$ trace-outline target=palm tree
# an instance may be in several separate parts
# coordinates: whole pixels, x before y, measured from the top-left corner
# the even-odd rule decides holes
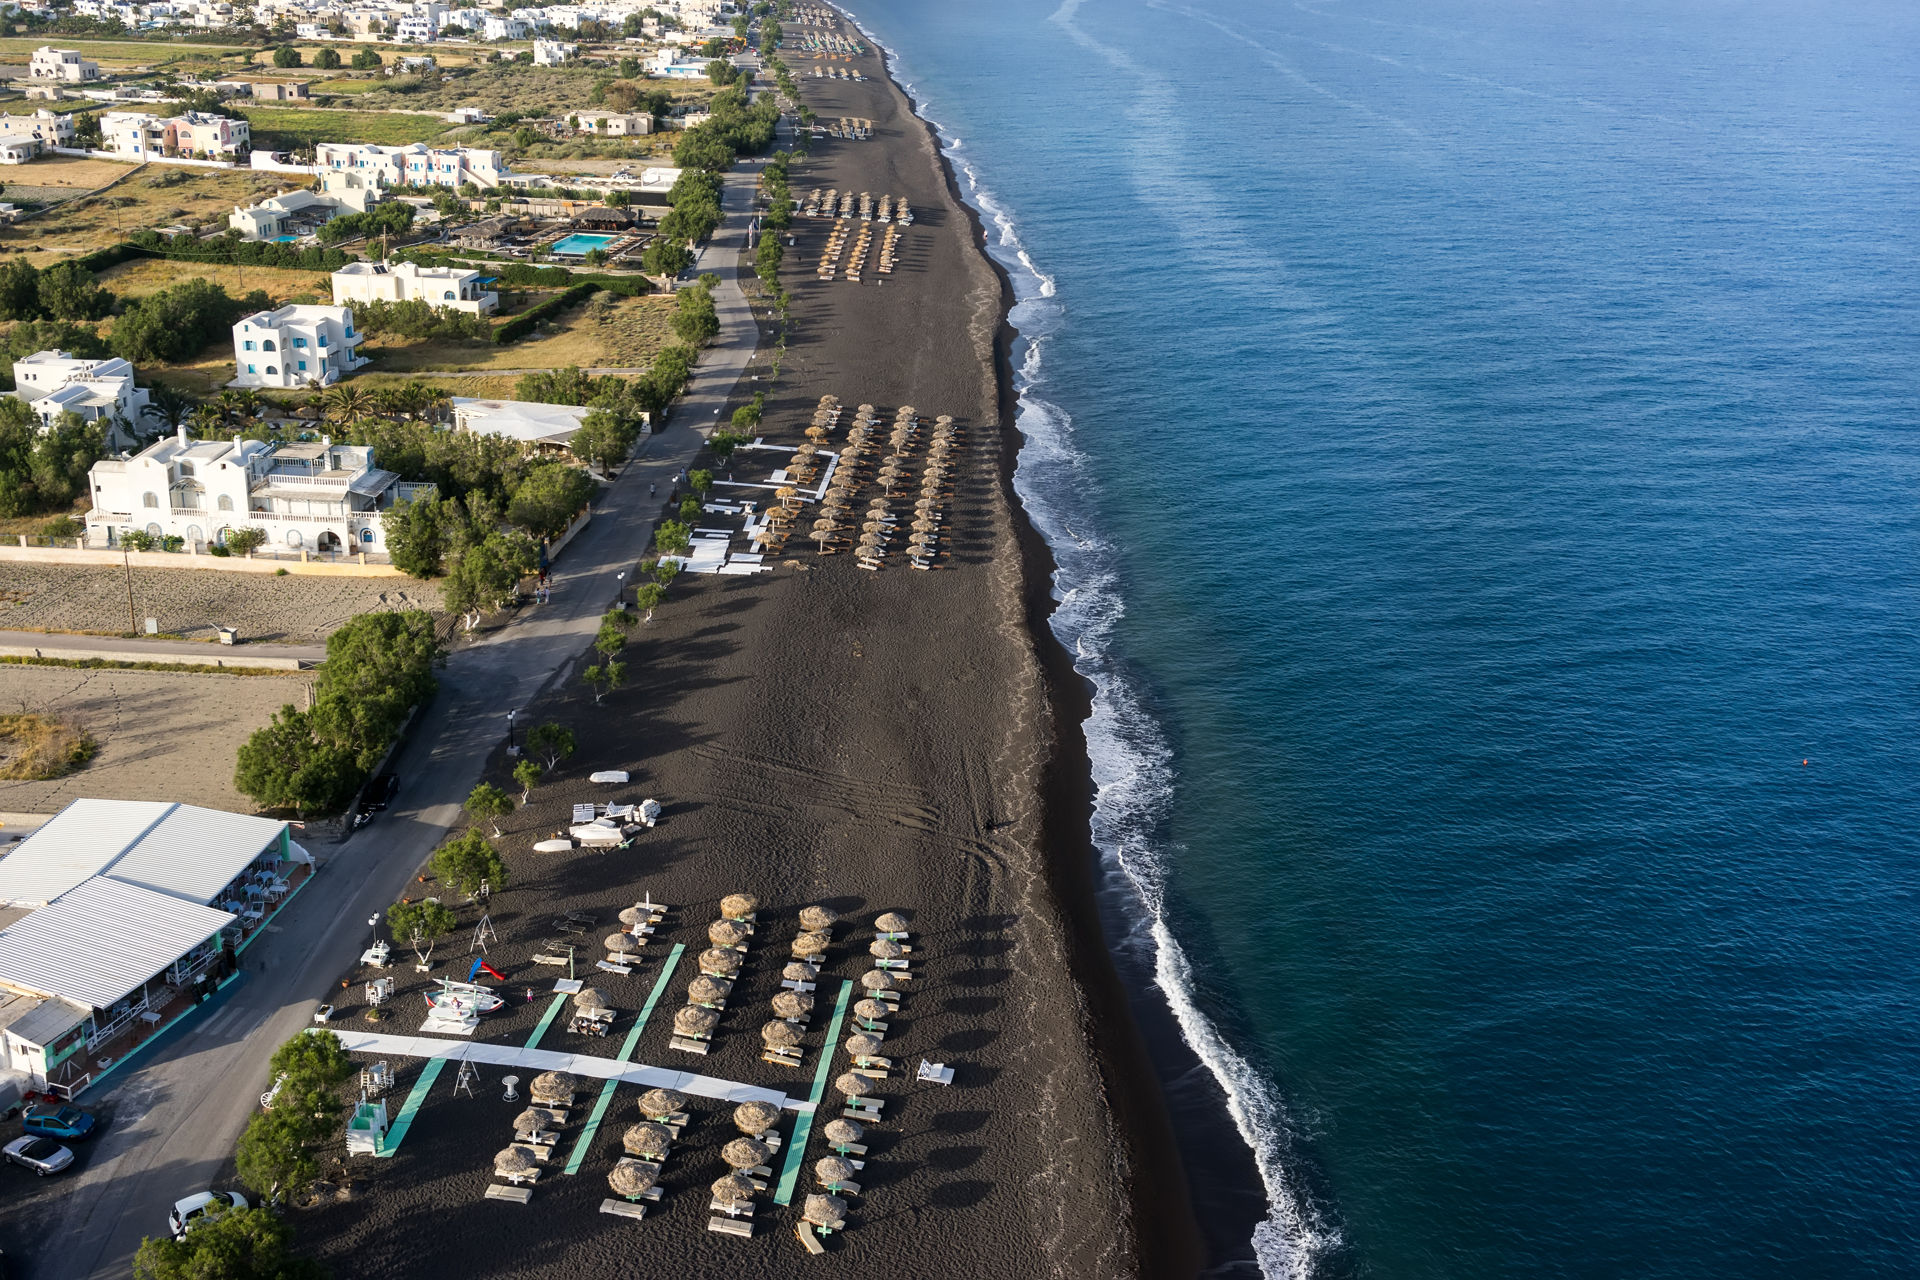
[[[191,431],[196,438],[209,439],[216,437],[225,423],[218,406],[205,402],[193,410],[190,421]]]
[[[367,412],[380,417],[391,417],[401,410],[401,396],[398,389],[390,386],[376,386],[365,395],[365,408]]]
[[[159,383],[152,390],[147,411],[147,415],[159,418],[170,432],[176,431],[194,413],[196,406],[194,401],[169,384]]]
[[[327,421],[338,426],[346,426],[363,415],[367,398],[360,388],[348,384],[333,387],[326,395],[325,414]]]
[[[216,400],[221,416],[224,420],[231,421],[240,415],[239,411],[240,393],[236,390],[230,388],[219,391]]]
[[[422,387],[422,408],[438,421],[445,421],[452,410],[453,395],[447,388],[438,386]]]

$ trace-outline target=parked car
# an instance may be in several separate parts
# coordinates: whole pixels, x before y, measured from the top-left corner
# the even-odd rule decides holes
[[[396,774],[384,773],[374,779],[368,788],[363,801],[363,808],[372,813],[385,810],[397,794],[399,787],[399,780]]]
[[[231,1209],[248,1207],[248,1201],[237,1192],[210,1190],[184,1198],[175,1204],[169,1215],[170,1228],[175,1239],[180,1241],[196,1225]]]
[[[73,1163],[74,1155],[71,1150],[48,1138],[29,1135],[14,1140],[4,1148],[5,1159],[32,1170],[43,1177],[65,1170]]]
[[[23,1119],[23,1129],[29,1135],[73,1141],[84,1140],[94,1135],[99,1127],[97,1117],[76,1107],[43,1105],[28,1109]]]

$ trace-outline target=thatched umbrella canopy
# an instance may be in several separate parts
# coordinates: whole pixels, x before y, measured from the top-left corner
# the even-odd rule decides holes
[[[699,1005],[712,1005],[721,1002],[728,993],[728,988],[715,978],[701,973],[688,984],[688,999],[690,1004]]]
[[[937,499],[926,497],[915,500],[914,509],[920,512],[930,512],[937,511],[941,505]]]
[[[871,1021],[880,1021],[890,1016],[893,1011],[884,1003],[869,999],[864,999],[856,1002],[855,1011],[858,1017]]]
[[[790,1047],[799,1043],[800,1035],[798,1030],[785,1021],[776,1020],[767,1022],[761,1029],[762,1040],[768,1047]]]
[[[908,539],[910,545],[924,550],[938,545],[939,539],[936,534],[924,531],[915,531]]]
[[[802,929],[809,931],[826,931],[838,920],[837,914],[827,908],[817,905],[809,905],[799,912],[799,922]]]
[[[873,1090],[873,1084],[866,1078],[848,1071],[836,1078],[833,1086],[847,1097],[867,1097]]]
[[[738,1204],[750,1201],[755,1191],[752,1181],[743,1174],[734,1171],[718,1179],[711,1186],[713,1198],[723,1204]]]
[[[756,1100],[738,1104],[733,1113],[734,1123],[742,1132],[757,1137],[778,1123],[781,1109],[770,1103]]]
[[[874,969],[867,972],[861,976],[860,980],[862,987],[869,991],[883,991],[895,989],[897,984],[891,976],[882,970]]]
[[[765,1143],[750,1137],[741,1137],[728,1142],[722,1149],[722,1158],[730,1166],[737,1169],[749,1169],[764,1164],[771,1150]]]
[[[803,1017],[811,1013],[814,1003],[813,997],[809,994],[788,990],[783,990],[773,995],[771,1003],[774,1010],[781,1018],[794,1018]]]
[[[821,1184],[830,1186],[837,1183],[851,1180],[855,1171],[851,1163],[841,1156],[827,1156],[817,1161],[815,1167],[816,1176]]]
[[[737,974],[742,964],[742,958],[738,952],[729,948],[716,947],[705,950],[698,957],[699,968],[704,972],[713,972],[725,977],[731,977]]]
[[[531,1107],[522,1111],[514,1120],[513,1127],[516,1134],[527,1135],[544,1133],[551,1123],[549,1115],[544,1109]]]
[[[509,1147],[497,1153],[494,1160],[495,1172],[504,1175],[514,1175],[523,1174],[533,1169],[535,1162],[533,1156],[520,1147]]]
[[[917,416],[917,409],[911,405],[903,405],[897,411],[897,416],[901,417],[910,418]]]
[[[825,953],[829,943],[828,935],[823,932],[807,932],[797,935],[792,945],[792,952],[802,956]]]
[[[710,925],[707,932],[709,940],[717,947],[735,947],[749,935],[743,926],[729,920],[718,920]]]
[[[844,1221],[848,1202],[836,1196],[821,1194],[809,1194],[805,1200],[802,1215],[803,1221],[820,1226],[831,1227]]]
[[[650,1119],[657,1120],[677,1113],[687,1105],[688,1096],[680,1091],[666,1088],[655,1088],[643,1094],[639,1100],[639,1110]]]
[[[635,1163],[622,1162],[615,1165],[608,1175],[608,1184],[616,1195],[632,1200],[642,1197],[655,1184],[656,1178],[652,1172]]]
[[[697,1037],[707,1035],[716,1027],[720,1016],[715,1010],[694,1006],[688,1006],[676,1011],[674,1018],[674,1029],[679,1035]]]
[[[661,1159],[669,1152],[672,1142],[672,1132],[663,1125],[649,1122],[641,1122],[628,1127],[622,1138],[623,1148],[627,1154]]]
[[[574,1076],[566,1072],[555,1071],[543,1073],[534,1077],[529,1087],[531,1096],[537,1101],[567,1098],[577,1090],[578,1082]]]
[[[845,1043],[845,1048],[849,1055],[857,1059],[874,1057],[879,1055],[882,1045],[880,1040],[872,1035],[858,1033],[849,1037]]]
[[[863,550],[868,550],[875,554],[881,554],[885,540],[884,535],[876,533],[866,533],[861,536],[859,543]]]
[[[936,416],[935,421],[936,425],[941,424],[952,424],[955,420],[953,416],[944,414]]]
[[[809,440],[816,442],[824,440],[829,434],[829,426],[816,420],[816,425],[810,426],[804,433]]]
[[[789,961],[783,967],[781,976],[783,981],[798,982],[811,982],[817,975],[812,967],[800,961]]]
[[[905,954],[904,948],[898,943],[886,938],[877,938],[869,945],[869,953],[875,957],[885,959],[896,959]]]
[[[859,1143],[864,1134],[864,1128],[857,1122],[842,1118],[835,1118],[827,1122],[821,1131],[829,1143],[843,1146]]]
[[[863,415],[872,415],[875,411],[875,406],[869,403],[863,403],[857,407],[857,412]]]
[[[576,993],[573,998],[575,1006],[582,1009],[596,1009],[609,1007],[605,994],[597,988],[587,987]]]
[[[730,920],[742,921],[753,915],[759,908],[759,900],[754,895],[743,893],[729,894],[720,901],[720,912],[723,917]]]
[[[618,932],[607,936],[604,942],[605,947],[608,952],[626,954],[635,952],[639,950],[639,944],[631,934]]]
[[[903,916],[895,912],[886,912],[875,919],[874,926],[877,932],[888,933],[905,933],[908,928],[908,922]]]

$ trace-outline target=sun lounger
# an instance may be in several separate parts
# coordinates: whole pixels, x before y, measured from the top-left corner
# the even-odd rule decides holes
[[[770,1047],[763,1050],[761,1057],[763,1061],[773,1065],[797,1068],[803,1064],[803,1052],[798,1048],[774,1048]]]
[[[848,1158],[850,1164],[857,1170],[864,1168],[864,1161],[852,1157],[866,1154],[868,1148],[862,1144],[848,1143],[846,1144],[830,1144],[832,1150],[841,1155]]]
[[[827,1184],[823,1184],[828,1191],[835,1194],[850,1195],[858,1195],[862,1194],[861,1184],[844,1180]]]
[[[569,995],[576,994],[583,989],[584,984],[582,980],[576,979],[558,979],[554,982],[553,989],[556,993]]]
[[[536,1161],[544,1163],[550,1160],[558,1134],[543,1134],[535,1137],[517,1139],[512,1145],[528,1152]]]
[[[629,781],[629,772],[624,770],[595,771],[589,775],[588,781],[600,784],[621,784]],[[576,811],[582,806],[575,806]]]
[[[708,1228],[711,1231],[748,1238],[753,1236],[753,1224],[748,1221],[741,1221],[730,1218],[715,1217],[709,1219]]]
[[[645,1205],[609,1198],[601,1202],[599,1212],[635,1219],[644,1219],[646,1212]]]
[[[943,1063],[935,1063],[923,1059],[915,1076],[917,1082],[937,1083],[946,1086],[952,1083],[954,1076],[954,1070]]]
[[[821,1255],[826,1254],[826,1249],[808,1223],[803,1221],[796,1224],[796,1236],[810,1254]]]
[[[594,822],[596,815],[596,806],[590,803],[585,804],[576,804],[572,806],[572,822],[576,824],[582,824]]]
[[[484,1194],[485,1198],[525,1204],[530,1202],[532,1191],[526,1187],[511,1187],[495,1183],[488,1186]]]
[[[598,969],[623,976],[630,976],[633,971],[632,966],[613,962],[608,960],[602,960],[595,963]]]
[[[848,1098],[845,1105],[849,1111],[856,1112],[867,1111],[877,1116],[883,1108],[885,1100],[870,1097]]]
[[[888,1024],[871,1020],[856,1017],[854,1021],[862,1030],[883,1038],[888,1030]]]
[[[670,1048],[703,1056],[707,1055],[710,1050],[710,1045],[707,1041],[679,1035],[674,1035],[670,1041]]]
[[[871,1079],[882,1080],[890,1078],[890,1072],[883,1067],[863,1066],[850,1067],[851,1073]]]

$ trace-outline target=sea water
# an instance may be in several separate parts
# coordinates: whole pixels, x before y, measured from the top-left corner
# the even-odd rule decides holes
[[[1169,1081],[1220,1273],[1418,1277],[1910,1275],[1920,1269],[1920,1030],[1915,838],[1920,358],[1920,8],[1897,0],[1651,0],[1545,5],[1506,0],[969,0],[859,0],[855,7],[935,122],[1020,296],[1021,497],[1059,556],[1057,631],[1099,690],[1089,731],[1116,949],[1156,1036],[1200,1057],[1218,1114],[1198,1116],[1190,1078]],[[1254,1211],[1214,1171],[1239,1168]]]

